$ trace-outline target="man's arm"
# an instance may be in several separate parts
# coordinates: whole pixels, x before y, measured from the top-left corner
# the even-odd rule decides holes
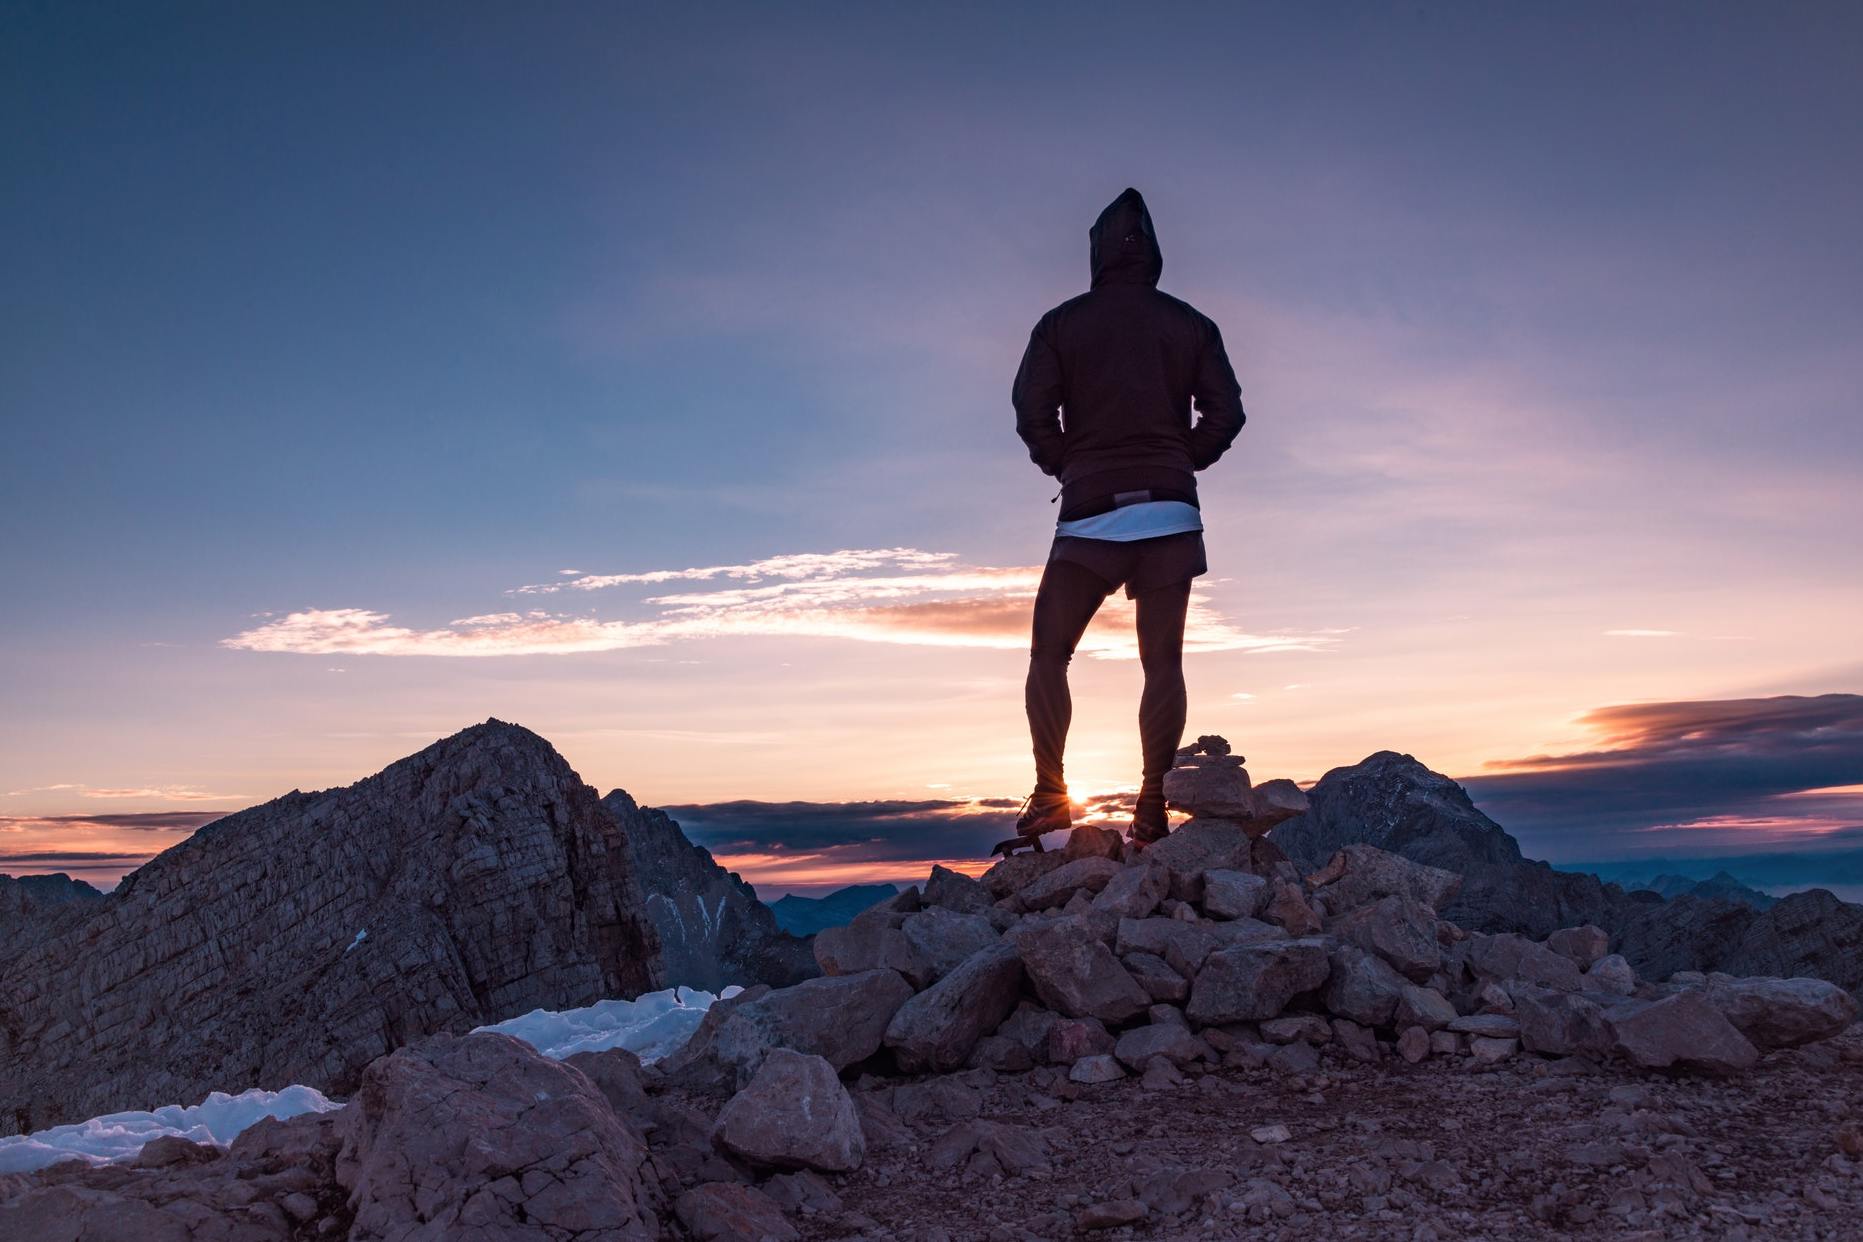
[[[1016,413],[1016,430],[1028,449],[1031,460],[1046,474],[1058,476],[1061,470],[1065,438],[1059,414],[1063,393],[1059,356],[1044,334],[1045,317],[1033,330],[1012,388],[1012,400]]]
[[[1234,441],[1246,420],[1235,375],[1226,354],[1220,333],[1214,322],[1208,323],[1208,335],[1199,357],[1193,393],[1193,405],[1199,416],[1188,440],[1194,467],[1200,471],[1217,461]]]

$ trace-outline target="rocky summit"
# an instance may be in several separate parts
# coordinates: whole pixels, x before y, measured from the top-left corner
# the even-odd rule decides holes
[[[625,791],[616,789],[603,798],[603,806],[616,818],[631,869],[646,896],[646,909],[660,940],[663,986],[681,985],[717,992],[729,985],[761,983],[783,987],[819,973],[808,941],[782,930],[772,909],[759,900],[753,887],[715,862],[708,850],[689,841],[674,820],[660,810],[639,806]]]
[[[1542,938],[1559,928],[1587,924],[1603,928],[1626,960],[1643,974],[1663,979],[1679,971],[1813,976],[1850,989],[1863,988],[1863,908],[1819,889],[1759,903],[1711,885],[1695,887],[1669,900],[1653,890],[1629,891],[1586,873],[1560,871],[1524,857],[1516,839],[1477,808],[1461,785],[1409,756],[1384,750],[1354,765],[1333,769],[1307,791],[1309,807],[1272,830],[1271,840],[1304,868],[1318,867],[1342,847],[1361,843],[1462,877],[1459,893],[1443,910],[1445,917],[1474,932],[1515,932]]]
[[[114,891],[0,965],[0,1133],[26,1132],[111,1111],[202,1099],[209,1091],[305,1084],[348,1095],[373,1060],[433,1032],[466,1030],[540,1007],[562,1009],[642,992],[660,984],[658,942],[614,820],[547,741],[520,727],[490,720],[458,733],[350,787],[285,797],[217,820],[133,873]]]

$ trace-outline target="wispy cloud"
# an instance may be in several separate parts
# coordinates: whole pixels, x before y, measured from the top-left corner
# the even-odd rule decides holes
[[[579,577],[571,582],[518,587],[525,594],[602,590],[623,585],[729,580],[743,584],[649,596],[636,602],[654,613],[646,618],[610,619],[537,610],[480,613],[427,629],[394,624],[386,613],[360,608],[312,609],[264,618],[263,623],[222,641],[238,650],[300,654],[471,657],[590,653],[653,646],[684,640],[732,637],[820,638],[926,646],[1019,650],[1028,644],[1029,606],[1040,580],[1040,567],[964,566],[953,553],[893,548],[785,555],[743,564]],[[1205,596],[1193,594],[1184,642],[1187,652],[1324,651],[1337,643],[1340,630],[1257,634],[1232,625]],[[1130,602],[1117,594],[1105,605],[1106,623],[1096,625],[1081,643],[1081,653],[1103,659],[1136,659]]]
[[[162,831],[191,832],[223,816],[222,812],[174,811],[34,816],[0,816],[0,831],[16,832],[37,829],[125,829],[137,831]]]

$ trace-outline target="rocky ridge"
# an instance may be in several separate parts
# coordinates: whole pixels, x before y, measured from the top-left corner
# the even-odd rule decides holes
[[[1462,890],[1442,911],[1444,917],[1473,932],[1513,932],[1541,938],[1561,927],[1590,924],[1608,931],[1613,947],[1644,975],[1662,979],[1677,971],[1802,975],[1823,979],[1848,989],[1863,988],[1863,907],[1844,902],[1823,890],[1794,894],[1762,908],[1718,895],[1688,894],[1668,900],[1649,890],[1628,892],[1591,874],[1559,871],[1545,863],[1526,859],[1512,836],[1477,808],[1461,785],[1408,756],[1384,750],[1352,766],[1333,769],[1307,791],[1309,809],[1272,830],[1271,839],[1302,867],[1317,867],[1344,845],[1364,844],[1463,876]]]
[[[80,914],[90,906],[104,899],[104,894],[88,883],[62,873],[15,877],[0,873],[0,961],[15,955],[29,944],[51,933],[60,921]]]
[[[659,946],[615,822],[548,743],[521,727],[490,720],[454,735],[348,788],[285,797],[220,819],[145,865],[76,919],[0,964],[0,1133],[25,1132],[114,1110],[201,1099],[209,1091],[306,1084],[347,1096],[371,1061],[435,1031],[462,1031],[541,1007],[559,1009],[640,993],[659,985]]]
[[[1192,804],[1193,820],[1141,852],[1102,828],[1078,828],[1063,851],[1012,856],[976,878],[942,869],[815,943],[824,975],[782,989],[756,987],[714,1006],[686,1049],[643,1071],[626,1053],[583,1054],[558,1065],[499,1035],[436,1036],[373,1062],[344,1111],[256,1128],[223,1154],[168,1140],[134,1168],[55,1168],[0,1182],[0,1233],[60,1222],[64,1237],[323,1237],[1036,1239],[1087,1233],[1238,1238],[1683,1236],[1840,1238],[1863,1222],[1863,1133],[1847,1120],[1863,1084],[1853,998],[1826,981],[1686,973],[1658,982],[1640,979],[1598,926],[1559,927],[1543,938],[1467,931],[1442,916],[1461,896],[1463,877],[1363,843],[1346,844],[1305,874],[1272,841]]]
[[[661,986],[686,986],[717,992],[727,986],[757,983],[783,987],[819,973],[809,943],[781,929],[771,909],[759,900],[753,887],[715,862],[709,851],[687,839],[677,822],[658,809],[640,806],[625,791],[616,789],[603,798],[602,805],[617,821],[633,874],[646,896],[646,911],[657,931],[662,953]]]

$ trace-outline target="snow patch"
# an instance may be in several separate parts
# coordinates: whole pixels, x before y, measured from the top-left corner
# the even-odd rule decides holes
[[[716,994],[682,986],[646,994],[634,1000],[606,1000],[584,1008],[564,1011],[535,1010],[521,1016],[474,1030],[507,1034],[528,1043],[549,1058],[564,1059],[577,1053],[621,1048],[634,1053],[649,1063],[683,1047],[715,1000],[736,996],[743,988],[733,985]]]
[[[118,1112],[29,1134],[0,1137],[0,1174],[35,1170],[74,1157],[95,1164],[131,1158],[150,1140],[171,1134],[201,1143],[229,1144],[241,1131],[265,1117],[284,1119],[307,1113],[332,1111],[343,1106],[309,1086],[293,1085],[278,1091],[252,1089],[233,1095],[213,1091],[204,1102],[192,1106],[170,1105],[147,1111]]]
[[[346,955],[365,941],[367,937],[367,928],[358,931],[353,939],[344,951]]]

